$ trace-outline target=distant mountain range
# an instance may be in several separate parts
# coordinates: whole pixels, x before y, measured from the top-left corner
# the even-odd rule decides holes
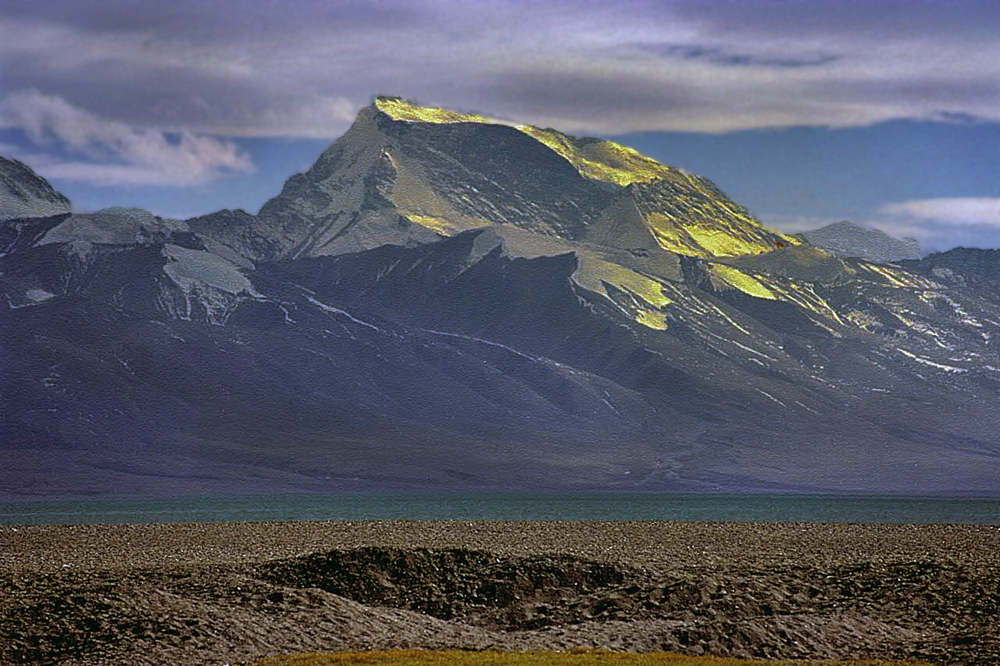
[[[916,239],[910,238],[897,239],[877,229],[867,229],[847,221],[842,221],[811,231],[805,232],[799,235],[811,244],[829,251],[839,257],[856,257],[876,262],[891,262],[912,259],[919,259],[921,255],[919,244]]]
[[[1000,304],[997,256],[960,250],[920,259],[916,246],[842,223],[798,238],[771,231],[708,181],[611,143],[378,97],[305,174],[296,175],[255,215],[236,209],[178,222],[124,207],[71,216],[66,200],[20,162],[2,161],[0,248],[0,456],[0,493],[8,495],[293,491],[525,490],[990,493],[1000,492]]]

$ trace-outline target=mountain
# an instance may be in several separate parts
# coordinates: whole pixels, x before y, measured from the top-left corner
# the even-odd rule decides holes
[[[0,257],[22,247],[29,246],[70,213],[70,203],[63,195],[55,191],[50,184],[21,162],[0,157]]]
[[[308,172],[296,175],[257,214],[227,210],[187,221],[163,220],[141,210],[116,208],[64,218],[0,256],[0,355],[0,447],[6,463],[0,477],[5,494],[458,490],[734,491],[996,493],[999,474],[1000,298],[979,279],[993,259],[942,267],[931,258],[895,265],[842,256],[768,230],[707,180],[658,163],[617,144],[379,97]]]
[[[406,245],[428,243],[469,230],[503,224],[563,239],[644,251],[661,249],[688,256],[728,256],[763,252],[798,241],[767,230],[742,207],[727,198],[707,180],[667,167],[614,142],[570,137],[550,129],[492,123],[482,117],[420,107],[396,98],[378,98],[306,173],[290,177],[280,195],[266,203],[256,217],[241,211],[225,211],[191,221],[191,229],[228,245],[254,261],[335,255],[372,249],[385,244]]]
[[[899,263],[909,269],[923,273],[934,279],[964,287],[972,287],[981,293],[1000,289],[1000,250],[965,248],[956,248],[945,252],[932,254],[920,261],[904,261]]]
[[[66,197],[55,191],[50,184],[21,162],[0,157],[0,221],[34,218],[45,218],[68,214],[70,210],[70,203]]]
[[[910,259],[919,259],[921,255],[920,247],[916,239],[906,237],[901,240],[876,229],[867,229],[845,220],[811,231],[804,232],[799,235],[811,244],[829,251],[841,257],[857,257],[877,262],[892,262]]]

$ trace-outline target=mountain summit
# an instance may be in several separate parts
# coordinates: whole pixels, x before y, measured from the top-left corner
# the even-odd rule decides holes
[[[70,213],[70,202],[66,197],[56,191],[50,184],[21,162],[0,157],[0,221],[18,219],[43,218],[64,215]]]
[[[839,254],[765,229],[749,212],[702,178],[658,163],[622,145],[380,97],[360,112],[352,127],[256,214],[229,210],[181,222],[126,208],[0,224],[5,249],[0,254],[0,440],[2,493],[20,494],[237,492],[295,490],[335,492],[473,489],[997,493],[1000,420],[1000,311],[995,254],[954,254],[892,264]]]
[[[842,257],[857,257],[878,262],[891,262],[912,259],[919,259],[921,255],[919,244],[915,239],[909,237],[901,239],[896,238],[876,229],[868,229],[845,220],[811,231],[803,232],[800,236],[810,243]]]
[[[265,204],[256,217],[239,212],[223,212],[193,221],[192,229],[216,238],[254,260],[335,255],[375,248],[385,244],[412,245],[433,242],[468,230],[499,225],[510,225],[548,236],[638,251],[662,250],[696,257],[718,257],[767,252],[799,241],[767,230],[746,209],[727,198],[711,182],[657,162],[615,142],[569,136],[554,130],[493,122],[481,116],[418,106],[398,98],[380,97],[360,113],[349,131],[332,145],[306,173],[291,177],[280,195]]]
[[[70,202],[66,197],[56,191],[47,181],[21,162],[0,157],[0,258],[36,243],[50,229],[68,216],[70,212]]]

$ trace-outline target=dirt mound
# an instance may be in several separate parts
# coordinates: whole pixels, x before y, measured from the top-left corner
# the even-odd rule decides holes
[[[602,633],[622,622],[632,627],[614,629],[620,637],[607,639],[623,649],[662,649],[748,656],[783,657],[838,656],[838,644],[851,644],[851,654],[876,657],[952,659],[960,656],[963,663],[989,663],[995,651],[993,619],[1000,616],[1000,583],[993,574],[949,563],[921,562],[884,565],[862,564],[827,568],[800,567],[754,570],[739,566],[694,568],[685,571],[659,572],[595,562],[571,556],[502,557],[489,552],[458,549],[365,548],[324,552],[272,562],[257,569],[256,575],[272,584],[300,588],[318,588],[366,605],[400,608],[495,631],[514,632],[545,630],[545,635],[559,635],[558,628]]]
[[[637,574],[622,567],[559,555],[520,558],[502,557],[488,552],[460,549],[402,549],[370,547],[352,550],[338,550],[270,563],[259,570],[262,578],[276,584],[297,587],[316,587],[361,603],[409,609],[446,620],[459,619],[469,624],[514,630],[540,628],[567,619],[555,610],[562,606],[573,605],[596,592],[619,586],[627,579],[635,579]]]

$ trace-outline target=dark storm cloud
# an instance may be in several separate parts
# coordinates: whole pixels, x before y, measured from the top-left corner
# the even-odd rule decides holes
[[[1000,100],[1000,79],[983,80],[978,77],[972,80],[950,79],[944,76],[927,76],[919,80],[889,77],[860,81],[848,78],[831,78],[821,83],[827,93],[833,96],[857,96],[869,100],[874,104],[883,101],[891,101],[905,107],[925,109],[929,116],[958,122],[973,120],[979,117],[969,113],[946,112],[946,108],[958,99],[969,105],[988,107]]]
[[[545,109],[550,123],[569,117],[589,131],[680,129],[716,131],[801,124],[854,125],[901,117],[933,117],[941,112],[1000,119],[1000,103],[983,99],[975,89],[1000,76],[1000,49],[987,26],[997,27],[995,10],[980,2],[793,2],[773,0],[698,2],[551,3],[540,9],[529,3],[389,2],[110,2],[57,0],[45,3],[7,2],[0,27],[0,91],[34,88],[104,117],[151,126],[243,134],[338,135],[349,120],[346,109],[362,107],[374,93],[398,93],[438,104],[536,117],[535,109]],[[922,106],[910,90],[931,100],[948,97],[949,105]],[[480,84],[496,81],[504,96]],[[565,106],[579,99],[588,101],[583,108]],[[726,70],[740,69],[735,80]]]
[[[631,50],[649,53],[667,58],[683,58],[693,60],[704,60],[722,65],[737,66],[755,66],[785,68],[818,67],[836,61],[839,57],[828,55],[819,55],[807,57],[789,58],[758,56],[730,51],[724,48],[694,44],[636,44],[624,46],[621,50],[625,52]]]
[[[393,92],[416,79],[433,88],[435,80],[464,73],[455,48],[473,50],[474,32],[456,38],[446,17],[435,5],[406,2],[175,2],[51,2],[40,6],[6,2],[0,20],[0,92],[32,89],[62,97],[75,106],[109,118],[164,128],[196,128],[209,132],[335,136],[345,128],[345,113],[329,114],[329,108],[351,109],[352,114],[376,92]],[[413,76],[414,63],[424,65],[420,76]]]
[[[277,34],[288,36],[303,30],[333,29],[341,33],[378,27],[384,29],[418,29],[441,18],[433,5],[396,0],[364,1],[297,0],[294,4],[283,0],[258,0],[251,2],[228,0],[172,0],[168,2],[153,2],[149,0],[75,0],[71,2],[23,2],[16,0],[0,3],[6,18],[56,24],[101,35],[144,33],[151,39],[198,42],[207,39],[236,42]]]
[[[647,80],[640,75],[539,69],[526,73],[503,72],[481,82],[478,88],[471,91],[477,98],[482,98],[495,115],[501,118],[536,124],[547,124],[565,131],[585,131],[592,125],[594,117],[615,117],[620,115],[623,109],[630,109],[637,115],[660,113],[665,108],[695,112],[700,103],[693,87],[679,83],[671,86],[649,86]]]
[[[798,2],[793,0],[566,2],[279,2],[275,0],[150,2],[63,0],[34,3],[0,1],[0,98],[25,90],[53,96],[93,116],[147,130],[216,134],[334,138],[345,130],[353,115],[376,94],[398,94],[425,102],[587,133],[669,130],[713,132],[806,125],[836,127],[867,125],[898,118],[933,119],[968,117],[1000,122],[1000,97],[994,93],[1000,76],[1000,13],[995,2],[949,1]],[[0,130],[12,121],[0,116]]]

